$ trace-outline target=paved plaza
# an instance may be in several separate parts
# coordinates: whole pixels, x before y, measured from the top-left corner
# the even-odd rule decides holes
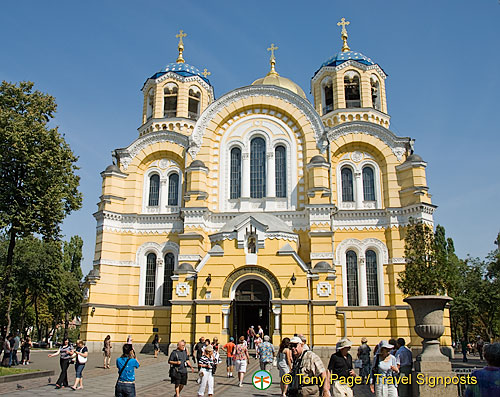
[[[29,396],[48,396],[69,394],[91,396],[113,396],[117,373],[116,368],[104,369],[101,354],[95,353],[91,354],[84,372],[84,389],[76,391],[69,389],[55,390],[55,382],[59,374],[59,358],[47,358],[47,351],[33,351],[30,368],[34,369],[55,370],[55,375],[48,378],[31,379],[24,381],[0,384],[0,395]],[[136,372],[136,388],[138,396],[174,396],[173,388],[168,377],[168,357],[162,353],[157,360],[151,355],[140,354],[138,358],[142,366]],[[245,379],[243,388],[239,388],[235,378],[227,379],[225,363],[219,366],[215,379],[215,389],[214,396],[240,397],[280,396],[277,370],[273,368],[271,372],[273,383],[269,389],[262,391],[255,389],[251,382],[251,375],[258,370],[258,361],[252,358]],[[196,382],[197,376],[196,372],[189,375],[189,382],[181,395],[188,397],[197,397],[198,384]],[[459,367],[480,368],[484,366],[476,357],[470,357],[468,364],[463,364],[459,358],[453,360],[453,367]],[[367,386],[356,386],[353,394],[357,397],[373,396]],[[74,383],[74,367],[70,366],[68,373],[70,385]],[[114,354],[113,363],[116,356]]]

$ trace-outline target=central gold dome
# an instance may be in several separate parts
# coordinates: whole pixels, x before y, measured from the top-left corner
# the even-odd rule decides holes
[[[291,91],[305,99],[307,99],[305,94],[301,87],[289,79],[281,76],[277,72],[271,73],[262,78],[255,80],[251,85],[273,85],[287,89]]]

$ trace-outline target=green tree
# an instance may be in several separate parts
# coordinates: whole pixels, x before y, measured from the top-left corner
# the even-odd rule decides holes
[[[12,300],[12,276],[14,249],[18,238],[40,233],[47,240],[59,239],[61,223],[67,214],[81,207],[81,194],[78,190],[79,178],[76,174],[77,168],[76,163],[77,159],[63,137],[56,128],[50,128],[48,124],[57,109],[54,97],[39,91],[33,91],[33,82],[21,82],[17,85],[3,81],[0,87],[0,177],[2,182],[0,186],[0,229],[6,233],[9,241],[0,290],[0,300],[5,296],[9,297],[6,312],[8,331],[10,327],[10,315]]]
[[[445,294],[449,280],[446,272],[449,266],[444,228],[438,225],[436,236],[430,226],[422,222],[416,222],[410,219],[410,225],[407,227],[405,239],[405,257],[406,261],[405,270],[399,273],[399,277],[397,284],[405,296],[416,295],[428,295]]]

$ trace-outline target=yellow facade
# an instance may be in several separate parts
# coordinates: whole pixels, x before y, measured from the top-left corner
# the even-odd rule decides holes
[[[425,173],[426,163],[413,152],[413,140],[396,136],[389,129],[384,73],[380,66],[361,54],[345,50],[325,62],[311,79],[312,105],[299,86],[275,72],[275,57],[271,57],[271,70],[267,76],[215,99],[208,75],[179,59],[148,79],[143,88],[144,99],[142,123],[137,141],[113,152],[114,162],[102,174],[103,186],[96,214],[97,232],[94,268],[86,278],[87,288],[82,319],[82,335],[91,349],[100,349],[103,338],[109,334],[115,342],[125,341],[130,334],[135,344],[148,346],[156,332],[166,344],[183,339],[193,344],[201,335],[224,342],[231,336],[241,336],[250,325],[261,325],[277,345],[282,337],[303,334],[316,350],[327,354],[344,335],[357,343],[365,335],[371,345],[392,337],[406,337],[415,348],[421,344],[413,329],[413,316],[397,286],[398,273],[404,268],[404,230],[411,217],[432,224],[435,206],[431,204]],[[449,317],[442,343],[450,346]]]

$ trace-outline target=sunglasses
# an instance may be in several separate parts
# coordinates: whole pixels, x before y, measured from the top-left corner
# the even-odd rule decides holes
[[[293,348],[297,348],[298,344],[291,344],[289,345],[291,349],[292,348],[293,350]]]

